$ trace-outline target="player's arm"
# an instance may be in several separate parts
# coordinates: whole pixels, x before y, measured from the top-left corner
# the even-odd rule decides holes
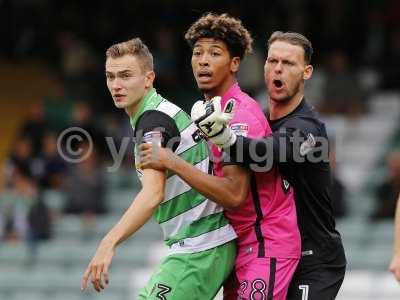
[[[143,170],[142,188],[135,198],[131,205],[118,222],[102,240],[115,248],[119,244],[135,233],[139,229],[148,221],[161,202],[164,198],[165,178],[165,173],[161,171],[151,169]]]
[[[229,209],[234,209],[240,206],[246,198],[249,190],[250,178],[250,171],[237,165],[228,165],[223,167],[224,178],[210,175],[203,172],[181,158],[169,149],[156,147],[155,145],[147,144],[142,144],[139,148],[141,152],[141,166],[144,168],[154,168],[161,169],[165,168],[172,171],[180,177],[192,187],[209,199]]]
[[[228,148],[227,152],[231,160],[240,162],[245,166],[257,171],[261,168],[261,170],[265,171],[281,163],[297,164],[307,162],[314,162],[329,161],[329,151],[328,139],[323,128],[309,120],[301,118],[293,118],[288,120],[279,130],[274,132],[270,135],[260,139],[252,139],[242,136],[238,136],[234,144]]]
[[[133,234],[142,226],[146,223],[164,197],[165,180],[165,172],[159,170],[149,169],[144,171],[142,179],[142,188],[136,197],[135,200],[119,221],[102,240],[97,250],[95,255],[87,268],[82,281],[82,288],[86,287],[87,281],[90,277],[94,288],[98,291],[104,289],[103,278],[106,283],[108,282],[108,269],[115,251],[116,246]],[[176,126],[172,120],[165,114],[155,111],[149,111],[142,114],[135,127],[135,137],[139,140],[144,140],[148,139],[151,141],[162,134],[164,142],[167,143],[171,136],[176,136]]]
[[[143,172],[142,188],[130,206],[118,222],[106,235],[102,240],[94,256],[88,266],[84,274],[81,285],[81,289],[86,289],[87,282],[90,278],[94,288],[99,292],[108,284],[109,280],[108,270],[115,252],[115,247],[132,235],[148,221],[164,197],[165,179],[165,174],[161,171],[148,169]]]
[[[227,149],[224,150],[228,153],[231,160],[242,164],[246,167],[261,167],[266,169],[266,171],[270,169],[279,162],[282,151],[284,151],[286,161],[292,161],[293,146],[290,140],[291,134],[282,135],[279,131],[265,137],[257,139],[253,139],[241,136],[238,136],[235,143]]]
[[[209,199],[228,209],[237,209],[244,201],[249,191],[250,179],[250,171],[237,165],[228,165],[223,167],[223,177],[219,177],[207,174],[199,170],[190,164],[180,158],[178,158],[172,161],[174,163],[165,165],[168,167],[192,187]]]
[[[266,137],[258,139],[249,138],[241,136],[237,136],[227,125],[234,115],[228,104],[222,110],[220,97],[214,97],[211,101],[205,102],[200,101],[196,102],[192,108],[192,118],[198,127],[209,139],[213,143],[224,150],[229,156],[232,162],[238,163],[257,171],[267,171],[280,162],[296,163],[306,161],[302,158],[316,146],[314,140],[310,142],[315,144],[303,147],[302,144],[311,132],[314,137],[319,135],[319,128],[310,121],[299,118],[293,118],[287,121],[280,130]]]
[[[389,269],[394,275],[396,279],[400,282],[400,194],[399,197],[397,201],[397,204],[395,216],[394,237],[394,252],[392,260],[390,264]]]

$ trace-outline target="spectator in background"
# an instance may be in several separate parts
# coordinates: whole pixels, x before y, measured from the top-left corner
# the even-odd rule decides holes
[[[72,115],[72,121],[69,127],[77,127],[83,129],[88,132],[92,140],[97,152],[101,159],[105,156],[107,151],[107,147],[105,139],[105,134],[98,123],[94,120],[93,116],[93,112],[91,108],[88,103],[80,101],[75,104]],[[73,132],[70,134],[74,134]],[[77,144],[72,146],[76,146]]]
[[[40,197],[39,188],[34,180],[30,177],[22,170],[18,167],[14,168],[12,176],[13,180],[12,185],[3,191],[0,191],[0,239],[10,242],[24,241],[28,248],[28,262],[31,263],[35,261],[37,250],[37,243],[42,240],[46,240],[50,238],[51,227],[50,216],[46,206]]]
[[[57,37],[57,41],[59,49],[61,67],[61,71],[63,75],[67,90],[71,93],[73,97],[90,96],[90,84],[88,84],[88,79],[91,83],[91,78],[90,74],[95,74],[96,60],[95,62],[93,51],[89,44],[84,40],[78,37],[76,33],[67,31],[63,32],[60,32]]]
[[[105,203],[105,176],[95,150],[93,148],[93,152],[89,155],[87,159],[78,164],[71,165],[64,179],[64,188],[67,198],[66,206],[64,210],[66,213],[83,215],[84,219],[90,223],[93,218],[98,214],[102,214],[106,212]],[[85,143],[78,146],[82,149],[83,153],[87,153],[89,145]]]
[[[31,245],[35,248],[36,242],[50,239],[51,235],[51,217],[50,212],[46,204],[43,200],[40,191],[37,198],[34,202],[31,207],[28,214],[28,224],[30,229],[30,233],[29,240]]]
[[[32,153],[35,157],[41,151],[42,141],[46,127],[44,113],[44,107],[42,102],[37,102],[32,105],[29,111],[28,116],[20,131],[19,135],[24,137],[30,140],[32,144]]]
[[[12,178],[18,168],[18,173],[23,173],[24,175],[29,177],[33,179],[35,175],[35,163],[33,158],[33,154],[32,143],[28,138],[17,138],[14,143],[8,160],[5,166],[5,175],[6,185]]]
[[[11,185],[1,192],[0,197],[0,235],[5,241],[28,240],[30,235],[30,231],[28,217],[30,209],[36,200],[38,195],[38,189],[35,183],[31,177],[27,175],[25,171],[17,166],[12,171],[12,175],[13,181]]]
[[[400,193],[397,200],[397,205],[395,217],[394,239],[394,253],[392,259],[392,260],[389,266],[389,270],[392,272],[396,279],[396,280],[400,282]]]
[[[335,113],[346,114],[349,116],[358,116],[364,111],[364,107],[362,91],[357,78],[354,73],[350,68],[348,56],[343,50],[337,49],[329,53],[327,63],[326,84],[325,86],[323,100],[324,98],[323,112],[330,113]]]
[[[64,160],[60,156],[58,152],[57,145],[57,137],[54,133],[48,132],[44,135],[42,142],[43,147],[37,159],[37,161],[40,166],[40,172],[38,178],[41,187],[44,188],[57,189],[61,188],[63,175],[65,174],[66,170],[66,165]]]
[[[73,104],[70,100],[70,95],[68,95],[66,88],[64,84],[61,80],[56,78],[51,84],[48,94],[44,97],[46,123],[48,124],[48,129],[56,131],[59,131],[63,129],[69,124],[71,123]]]
[[[376,193],[376,207],[375,211],[371,214],[371,219],[374,220],[389,218],[393,218],[395,213],[397,195],[400,193],[400,150],[397,151],[390,153],[387,160],[388,173],[388,178],[377,188]]]

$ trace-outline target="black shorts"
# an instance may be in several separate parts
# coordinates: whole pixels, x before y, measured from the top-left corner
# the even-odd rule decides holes
[[[287,300],[331,300],[335,299],[338,293],[344,279],[346,267],[346,263],[341,260],[339,264],[338,261],[330,263],[323,263],[310,266],[302,265],[301,261],[294,275],[289,288]]]

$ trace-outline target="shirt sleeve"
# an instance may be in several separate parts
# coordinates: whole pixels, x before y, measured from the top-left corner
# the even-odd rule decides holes
[[[171,117],[164,113],[156,110],[150,110],[143,113],[140,117],[136,124],[134,133],[135,139],[138,144],[145,142],[154,142],[159,144],[160,146],[169,148],[174,151],[175,151],[179,145],[180,141],[180,134],[175,122]]]
[[[319,125],[312,120],[297,117],[292,118],[285,122],[279,130],[268,136],[260,139],[252,139],[238,135],[236,143],[226,150],[226,155],[230,160],[252,169],[256,168],[262,171],[268,171],[275,165],[282,163],[296,164],[315,160],[318,158],[328,160],[328,144],[327,137],[320,133]]]

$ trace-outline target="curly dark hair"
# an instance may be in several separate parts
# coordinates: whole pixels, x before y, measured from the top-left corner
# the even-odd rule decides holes
[[[213,38],[225,42],[230,53],[234,57],[238,56],[241,60],[248,53],[252,53],[252,46],[253,40],[249,31],[243,26],[241,21],[225,13],[220,15],[211,13],[207,13],[191,25],[185,34],[185,38],[191,48],[193,48],[197,40],[201,38]]]

